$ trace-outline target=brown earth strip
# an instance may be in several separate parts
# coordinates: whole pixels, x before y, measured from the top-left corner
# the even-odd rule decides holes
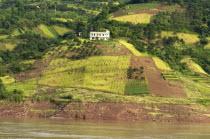
[[[37,68],[37,69],[22,73],[19,73],[15,75],[14,74],[14,78],[19,81],[23,81],[29,79],[40,77],[42,75],[49,65],[51,61],[51,59],[44,61],[38,60],[33,63],[32,67]]]
[[[112,103],[71,103],[57,106],[53,103],[49,101],[36,101],[32,100],[27,102],[16,103],[4,102],[0,107],[0,117],[26,118],[30,117],[41,118],[66,119],[84,119],[91,120],[89,119],[100,120],[145,120],[156,121],[179,122],[206,122],[210,123],[210,117],[206,115],[210,115],[210,110],[205,111],[200,109],[198,105],[164,104],[134,104]]]
[[[149,92],[152,94],[159,95],[157,96],[175,97],[186,97],[185,93],[184,92],[182,84],[179,82],[174,82],[173,84],[168,81],[163,79],[161,76],[161,71],[156,67],[155,63],[152,58],[146,57],[132,56],[130,66],[134,68],[139,68],[140,66],[144,66],[144,72],[143,76],[144,76],[148,79],[149,87]]]

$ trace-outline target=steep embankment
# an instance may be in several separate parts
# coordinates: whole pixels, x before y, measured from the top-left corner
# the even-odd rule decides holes
[[[72,119],[95,120],[148,120],[155,121],[178,122],[210,122],[210,111],[207,111],[205,107],[194,104],[189,105],[171,104],[148,104],[144,103],[138,104],[109,103],[72,103],[68,104],[56,105],[54,103],[47,101],[26,101],[16,104],[6,103],[2,103],[0,110],[0,117],[30,118],[28,117],[40,118],[64,119]]]

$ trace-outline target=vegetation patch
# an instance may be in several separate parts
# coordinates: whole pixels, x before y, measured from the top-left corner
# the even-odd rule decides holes
[[[61,36],[70,31],[70,30],[64,27],[57,26],[53,26],[54,30],[60,35],[61,35]]]
[[[204,47],[204,49],[210,49],[210,37],[205,38],[208,40],[208,45],[207,43]]]
[[[69,18],[70,19],[64,18],[52,18],[57,21],[63,22],[66,23],[64,22],[69,22],[73,21],[73,20]]]
[[[137,50],[134,46],[134,45],[131,44],[124,40],[120,40],[118,41],[122,44],[128,49],[136,56],[148,56],[148,54],[146,53],[142,53]]]
[[[183,39],[186,44],[195,44],[195,43],[200,41],[200,40],[197,34],[182,33],[178,33],[170,32],[163,31],[162,30],[161,35],[162,38],[167,37],[172,37],[176,36],[180,39]]]
[[[159,58],[157,57],[153,57],[153,59],[155,63],[155,64],[157,67],[159,69],[163,71],[172,71],[172,70],[169,65]]]
[[[15,82],[15,79],[9,76],[3,76],[5,77],[0,77],[0,79],[1,79],[3,84],[10,84]]]
[[[180,63],[185,63],[186,64],[188,69],[192,72],[194,73],[198,73],[207,74],[202,68],[201,66],[196,63],[189,57],[187,58],[185,58],[180,61]]]
[[[173,72],[162,72],[161,75],[165,80],[169,80],[178,81],[179,79],[179,77]]]
[[[6,48],[6,49],[10,50],[10,51],[14,49],[17,45],[15,44],[6,43],[4,44]]]
[[[5,39],[10,36],[8,35],[0,35],[0,39]]]
[[[39,24],[39,28],[43,31],[44,34],[51,38],[57,38],[57,32],[52,28],[42,24],[40,26]]]
[[[126,84],[125,91],[124,93],[128,95],[136,95],[145,94],[149,94],[148,85],[147,87],[148,83],[147,79],[143,78],[141,79],[136,80],[132,79],[128,79]]]
[[[9,84],[5,86],[7,91],[10,92],[16,89],[23,91],[25,96],[30,96],[35,93],[36,93],[37,84],[37,80],[35,77],[34,79],[26,80],[23,82],[18,82],[10,84]]]
[[[152,15],[144,13],[142,14],[138,14],[130,15],[126,15],[118,17],[110,18],[113,20],[115,20],[123,22],[130,22],[134,24],[142,23],[146,24],[150,23]]]

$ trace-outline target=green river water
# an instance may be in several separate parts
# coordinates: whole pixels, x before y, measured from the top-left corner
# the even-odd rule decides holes
[[[66,120],[44,119],[0,119],[0,138],[28,138],[26,139],[35,138],[44,138],[48,139],[55,138],[85,139],[210,139],[210,124],[200,124],[178,123],[151,122],[143,121],[93,121],[85,120],[81,121],[73,120]]]

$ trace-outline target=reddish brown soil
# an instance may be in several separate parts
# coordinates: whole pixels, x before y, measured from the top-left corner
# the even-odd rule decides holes
[[[96,44],[96,47],[100,49],[102,51],[102,55],[105,56],[122,56],[131,55],[132,53],[125,47],[121,44],[120,43],[116,43],[115,47],[114,47],[111,45],[106,45]]]
[[[165,104],[133,104],[111,103],[71,103],[64,105],[57,106],[49,101],[31,101],[33,100],[14,104],[12,103],[6,102],[0,106],[0,117],[12,117],[17,118],[38,117],[42,118],[71,119],[81,119],[118,120],[145,120],[156,121],[179,122],[210,122],[210,117],[205,116],[204,114],[209,114],[210,111],[205,112],[198,109],[194,109],[193,106],[187,105]],[[54,112],[47,112],[48,109]],[[167,117],[165,114],[171,115]],[[156,113],[156,115],[153,114]]]
[[[155,9],[157,10],[138,10],[131,13],[134,14],[141,14],[145,13],[148,14],[155,15],[159,12],[164,11],[166,10],[163,10],[163,8],[169,6],[167,5],[160,5],[154,8]],[[117,17],[125,15],[123,12],[124,12],[124,8],[123,10],[120,10],[114,13],[114,17]]]
[[[149,86],[149,90],[151,94],[154,94],[159,96],[176,97],[186,97],[186,96],[183,89],[183,85],[179,82],[174,82],[173,84],[168,81],[163,79],[161,76],[161,71],[156,67],[155,63],[152,58],[146,57],[141,57],[132,55],[131,60],[130,66],[134,68],[138,68],[141,66],[145,67],[143,76],[145,76],[148,80]]]
[[[19,81],[23,81],[29,79],[36,78],[41,76],[48,66],[50,64],[51,60],[50,59],[44,62],[40,60],[34,62],[32,67],[37,68],[33,70],[27,72],[21,73],[14,75],[14,78]]]

